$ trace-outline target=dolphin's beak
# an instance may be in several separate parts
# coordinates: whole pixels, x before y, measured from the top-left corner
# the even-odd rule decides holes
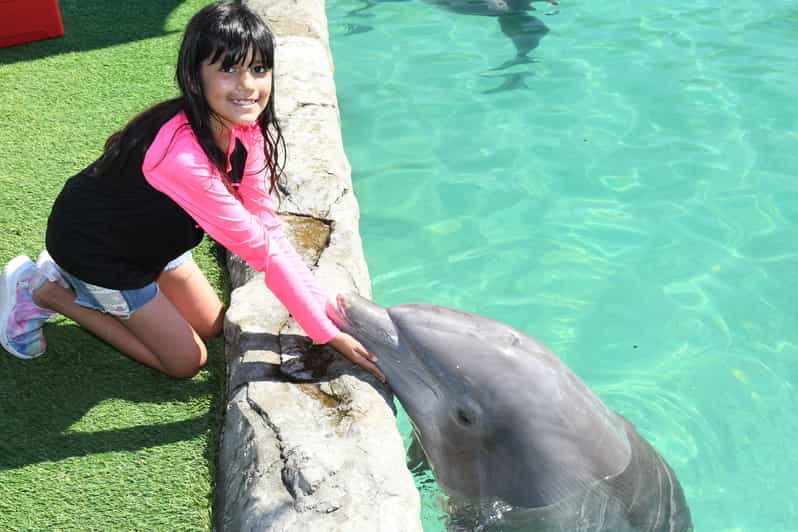
[[[418,420],[430,415],[426,412],[439,401],[440,393],[434,383],[434,379],[419,359],[405,346],[400,345],[399,334],[388,309],[372,302],[354,293],[344,293],[337,296],[327,304],[326,311],[331,320],[343,331],[357,338],[368,350],[376,355],[378,359],[376,365],[385,375],[386,381],[400,400],[411,417]]]
[[[365,344],[369,350],[382,351],[381,347],[387,347],[392,348],[396,346],[396,331],[386,308],[376,304],[354,293],[343,293],[328,301],[326,308],[326,313],[333,323],[343,331],[350,334]]]

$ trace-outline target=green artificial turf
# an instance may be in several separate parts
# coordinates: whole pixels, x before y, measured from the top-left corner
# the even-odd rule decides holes
[[[31,361],[19,361],[0,350],[0,530],[210,530],[215,452],[220,423],[224,367],[221,340],[211,341],[209,366],[191,381],[175,381],[134,363],[62,317],[45,327],[49,347],[44,357]],[[173,70],[181,33],[188,19],[208,0],[128,0],[122,3],[105,0],[60,0],[65,37],[0,50],[0,263],[22,253],[35,259],[43,245],[46,220],[53,201],[64,181],[98,156],[106,137],[151,103],[176,95]],[[223,299],[226,281],[213,243],[205,241],[194,255]]]

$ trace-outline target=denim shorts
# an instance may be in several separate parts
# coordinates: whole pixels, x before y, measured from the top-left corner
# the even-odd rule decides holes
[[[127,290],[113,290],[85,282],[65,271],[57,265],[59,272],[76,293],[75,301],[78,305],[112,315],[120,319],[129,319],[133,313],[155,298],[160,290],[157,283],[153,282],[139,289]],[[163,271],[169,271],[192,260],[192,255],[190,249],[171,261],[166,265]]]

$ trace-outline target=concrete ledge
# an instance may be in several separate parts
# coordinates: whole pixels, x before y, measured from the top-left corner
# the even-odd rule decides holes
[[[379,382],[326,347],[313,345],[264,284],[262,276],[231,255],[227,260],[233,289],[225,324],[228,398],[219,452],[215,512],[218,531],[272,530],[281,531],[421,531],[419,495],[406,465],[403,444],[397,430],[391,392]],[[269,23],[278,38],[275,72],[275,102],[289,152],[286,169],[287,193],[280,204],[281,217],[289,238],[328,291],[355,291],[370,297],[370,284],[358,229],[358,205],[352,191],[350,169],[343,149],[324,4],[315,0],[248,1]]]

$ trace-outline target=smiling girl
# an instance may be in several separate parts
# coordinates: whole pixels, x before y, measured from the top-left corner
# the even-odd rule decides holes
[[[325,316],[326,295],[286,238],[270,200],[284,161],[285,144],[274,111],[274,38],[265,23],[245,5],[223,2],[206,6],[191,19],[184,35],[176,68],[180,97],[159,103],[131,120],[122,130],[111,135],[100,158],[66,182],[49,215],[45,250],[35,264],[26,256],[15,257],[4,268],[0,282],[0,342],[10,354],[31,359],[45,353],[44,324],[55,312],[65,315],[133,359],[176,378],[191,378],[205,364],[207,353],[203,340],[221,333],[225,308],[190,255],[205,233],[264,275],[266,284],[316,343],[328,343],[351,361],[382,377],[371,356],[356,339],[341,331]]]

